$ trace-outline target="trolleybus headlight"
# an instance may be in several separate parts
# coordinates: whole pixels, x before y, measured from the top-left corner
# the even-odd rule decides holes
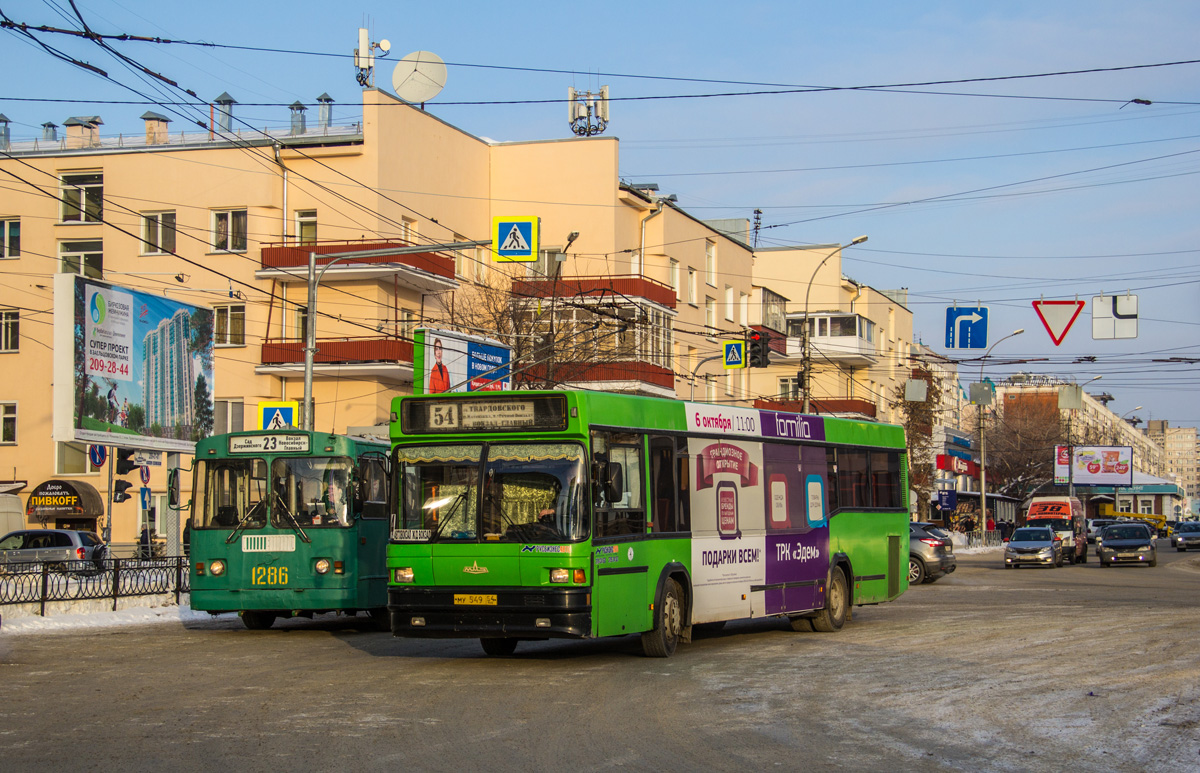
[[[319,574],[326,574],[330,568],[330,563],[328,559],[322,558],[315,561],[315,571]]]
[[[570,579],[570,573],[568,569],[562,568],[550,569],[550,583],[567,583]]]
[[[219,576],[224,574],[226,568],[224,560],[217,559],[212,561],[210,565],[210,573],[214,576]]]
[[[414,573],[412,567],[405,567],[403,568],[396,568],[393,573],[393,578],[396,583],[414,583]]]

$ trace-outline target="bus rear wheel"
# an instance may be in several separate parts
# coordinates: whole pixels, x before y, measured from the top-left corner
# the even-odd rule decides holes
[[[252,630],[265,630],[270,628],[273,624],[277,616],[275,613],[266,611],[246,610],[241,613],[242,621],[246,628]]]
[[[848,587],[844,572],[841,567],[835,567],[831,574],[826,607],[818,612],[812,619],[813,628],[820,632],[833,632],[841,629],[844,625],[848,615],[849,601]]]
[[[518,644],[518,640],[513,638],[481,638],[480,641],[482,648],[487,655],[493,657],[504,657],[513,655]]]
[[[682,592],[678,583],[672,579],[668,579],[665,585],[662,600],[656,615],[653,630],[642,633],[641,641],[644,654],[649,657],[669,657],[674,653],[682,633],[683,625],[683,617]]]

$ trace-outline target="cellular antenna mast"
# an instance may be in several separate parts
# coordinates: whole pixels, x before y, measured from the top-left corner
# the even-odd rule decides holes
[[[609,88],[606,84],[600,88],[599,93],[579,92],[572,87],[568,91],[569,122],[573,132],[579,136],[590,136],[602,133],[607,127],[609,120]]]
[[[381,57],[387,55],[392,45],[387,39],[383,39],[376,43],[370,42],[369,37],[369,30],[365,28],[358,28],[358,46],[354,51],[354,65],[357,70],[356,79],[360,86],[364,88],[374,87],[374,79],[375,51],[379,51]]]

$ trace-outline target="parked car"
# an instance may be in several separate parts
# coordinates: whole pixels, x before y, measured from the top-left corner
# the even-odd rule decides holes
[[[1172,538],[1172,544],[1178,551],[1183,552],[1191,548],[1200,548],[1200,521],[1179,521],[1175,526]]]
[[[98,565],[107,555],[107,547],[99,536],[93,532],[58,529],[28,529],[11,532],[0,539],[0,563],[92,561]]]
[[[1098,553],[1101,566],[1108,567],[1116,563],[1142,563],[1154,567],[1157,563],[1155,537],[1151,527],[1145,524],[1127,522],[1106,526],[1098,540]]]
[[[1089,519],[1087,522],[1087,540],[1090,544],[1094,544],[1098,535],[1105,526],[1116,522],[1112,519],[1098,519]]]
[[[1004,555],[1004,565],[1005,569],[1028,565],[1040,565],[1060,567],[1063,561],[1062,540],[1049,526],[1037,526],[1035,527],[1022,527],[1015,530],[1005,546]]]
[[[956,568],[956,560],[950,535],[933,523],[919,522],[910,524],[910,557],[908,577],[910,585],[933,582],[945,575],[954,572]]]

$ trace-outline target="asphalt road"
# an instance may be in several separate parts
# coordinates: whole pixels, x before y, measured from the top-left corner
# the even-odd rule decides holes
[[[247,631],[234,619],[0,637],[0,762],[6,770],[446,770],[829,770],[1197,770],[1200,759],[1200,556],[1166,549],[1157,568],[1081,566],[1001,571],[998,553],[960,556],[958,573],[908,591],[897,603],[855,609],[853,622],[837,634],[795,633],[780,620],[742,621],[681,647],[671,660],[642,658],[637,637],[582,642],[523,643],[511,660],[484,657],[477,641],[402,640],[356,629],[347,619],[295,620],[263,632]]]

